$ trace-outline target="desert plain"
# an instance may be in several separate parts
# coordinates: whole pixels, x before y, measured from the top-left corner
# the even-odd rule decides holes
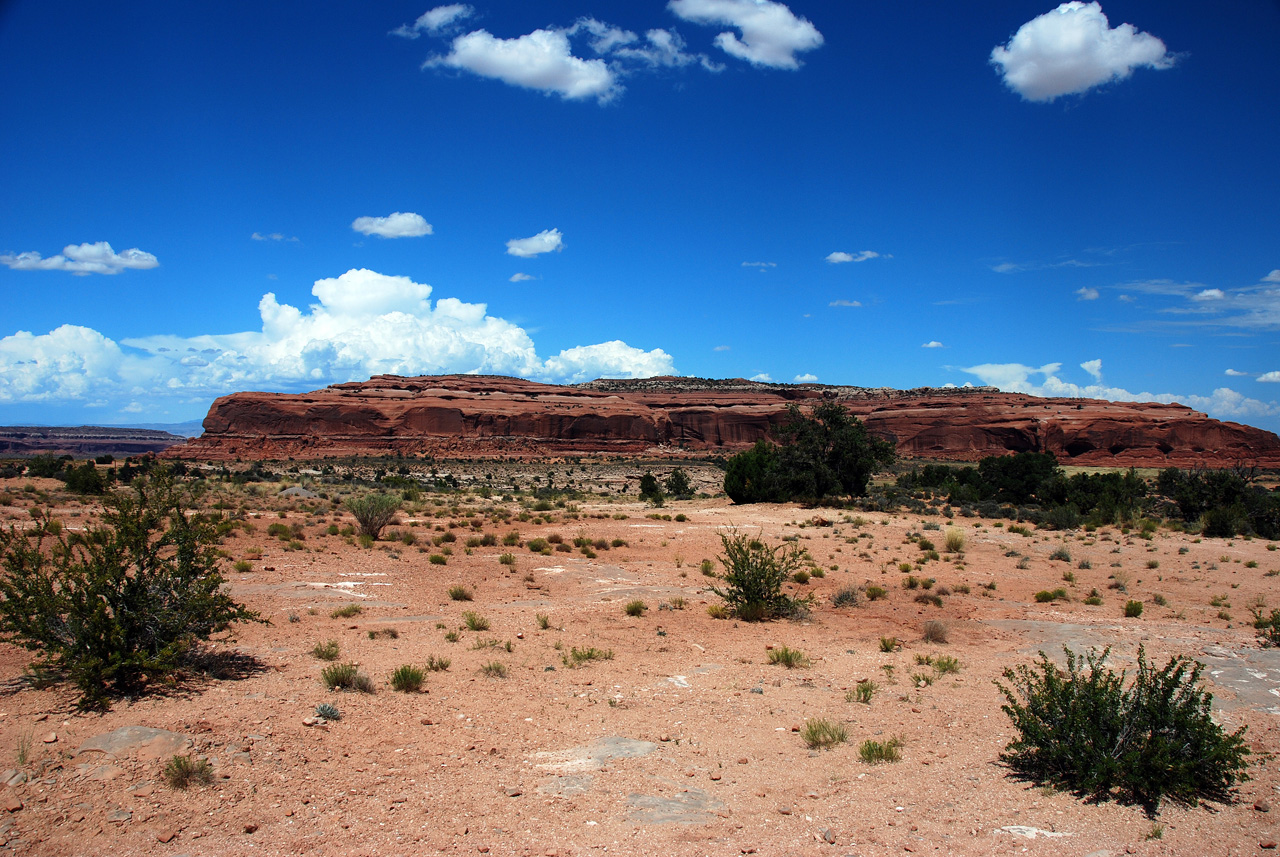
[[[1280,836],[1277,765],[1280,652],[1259,645],[1250,610],[1280,603],[1280,550],[1262,539],[1209,539],[1167,527],[1058,531],[958,515],[764,505],[735,506],[721,495],[649,506],[633,494],[644,464],[501,475],[494,489],[421,492],[370,547],[353,538],[343,500],[353,489],[296,466],[279,482],[212,485],[203,502],[238,523],[222,540],[229,591],[270,622],[240,625],[212,645],[235,674],[199,676],[98,712],[78,712],[73,688],[29,681],[30,652],[0,647],[0,838],[6,853],[52,855],[709,855],[1237,855],[1273,853]],[[1201,661],[1216,720],[1230,731],[1246,726],[1252,764],[1233,804],[1163,805],[1157,817],[1118,803],[1093,804],[1012,778],[997,756],[1015,734],[995,683],[1007,668],[1033,662],[1041,650],[1061,663],[1064,644],[1078,652],[1109,647],[1114,668],[1133,667],[1140,646],[1157,666],[1178,654]],[[786,589],[814,603],[796,619],[753,624],[714,616],[723,535],[737,531],[805,550],[810,578]],[[18,478],[1,484],[0,526],[29,526],[37,504],[73,531],[95,521],[101,505],[67,493],[59,481]],[[175,753],[209,760],[213,782],[179,790],[167,784],[163,767]],[[573,480],[580,498],[551,504],[502,489],[503,481],[533,483]],[[357,664],[374,692],[328,690],[320,673],[333,664]],[[821,719],[843,727],[848,739],[823,750],[805,744],[805,724]],[[900,760],[868,765],[859,754],[863,741],[900,741]],[[427,673],[419,692],[393,691],[389,676],[406,663]],[[715,495],[718,469],[685,462],[699,492]],[[792,668],[770,661],[783,647],[802,653]],[[940,558],[922,563],[921,538],[934,542]],[[340,712],[337,721],[314,716],[325,702]],[[961,551],[943,549],[952,530],[963,538]],[[1142,601],[1141,617],[1122,615],[1129,600]],[[852,590],[858,603],[832,604],[838,592]],[[1035,594],[1059,589],[1066,597],[1037,602]],[[333,640],[336,660],[316,657]]]

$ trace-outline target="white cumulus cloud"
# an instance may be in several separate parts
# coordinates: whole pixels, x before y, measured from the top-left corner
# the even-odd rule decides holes
[[[1231,377],[1247,377],[1249,373],[1228,368],[1224,374]]]
[[[15,254],[0,255],[0,263],[14,270],[53,270],[66,271],[81,276],[93,273],[115,275],[126,269],[149,269],[157,267],[159,263],[155,255],[136,248],[125,250],[117,255],[107,241],[67,246],[60,254],[43,259],[40,253],[32,251]]]
[[[1276,283],[1280,283],[1280,269],[1274,269],[1269,274],[1262,278],[1262,282]]]
[[[558,95],[567,100],[594,98],[604,104],[623,91],[613,70],[601,59],[586,60],[573,55],[567,29],[538,29],[529,34],[510,39],[496,37],[485,30],[479,30],[456,37],[448,54],[428,59],[423,67],[444,67],[465,70],[482,77],[499,80],[512,85]]]
[[[646,352],[616,340],[610,342],[567,349],[546,360],[542,377],[547,380],[554,380],[564,383],[579,383],[599,378],[642,378],[675,374],[671,357],[659,348]]]
[[[760,373],[751,377],[749,380],[762,383],[774,383],[774,379],[767,373]]]
[[[317,301],[304,310],[281,301],[270,292],[259,301],[260,330],[191,336],[156,335],[124,339],[119,343],[90,328],[65,325],[40,336],[22,330],[0,339],[0,402],[112,403],[118,410],[133,402],[145,410],[165,401],[194,401],[245,389],[304,389],[386,373],[408,375],[455,373],[505,374],[551,382],[574,382],[599,377],[643,377],[676,374],[671,356],[660,349],[646,351],[615,341],[567,349],[543,362],[537,354],[533,340],[521,327],[489,314],[487,305],[448,298],[433,299],[432,286],[364,269],[353,269],[337,277],[318,280],[310,291]]]
[[[817,383],[818,377],[810,373],[806,373],[804,374],[796,375],[792,383],[801,384]]]
[[[984,385],[993,386],[1008,392],[1016,392],[1045,397],[1091,398],[1115,401],[1178,403],[1203,412],[1215,418],[1233,420],[1280,416],[1280,404],[1249,398],[1229,388],[1217,388],[1209,395],[1133,392],[1101,383],[1101,360],[1095,360],[1083,365],[1096,370],[1095,383],[1082,385],[1059,378],[1062,363],[1052,363],[1037,367],[1014,363],[995,364],[991,363],[961,369],[965,372],[977,376]],[[1033,376],[1042,376],[1041,383],[1034,383]],[[1280,381],[1280,372],[1276,372],[1275,380]]]
[[[1257,381],[1261,382],[1272,383],[1280,382],[1280,371],[1271,371],[1258,376]]]
[[[837,264],[861,262],[881,257],[880,253],[868,250],[864,250],[854,254],[842,251],[833,252],[825,257],[825,261],[831,264]]]
[[[376,235],[386,238],[417,237],[433,234],[433,227],[420,215],[410,212],[396,212],[384,217],[363,216],[356,218],[352,224],[352,229],[366,235]]]
[[[796,54],[816,49],[823,44],[823,36],[810,21],[794,14],[785,4],[771,0],[670,0],[667,8],[680,18],[697,24],[733,27],[741,33],[721,32],[713,42],[728,54],[757,66],[785,69],[795,69],[801,66]]]
[[[829,307],[860,307],[862,306],[861,302],[854,300],[838,299],[829,303]]]
[[[926,343],[922,344],[922,348],[934,349],[946,347],[942,343],[936,340],[933,340]]]
[[[449,27],[453,23],[473,15],[475,10],[471,6],[464,4],[449,4],[436,7],[424,13],[415,20],[413,24],[402,25],[391,32],[391,34],[411,39],[417,39],[424,32],[434,35]]]
[[[522,258],[531,258],[547,252],[560,252],[564,246],[562,233],[557,229],[549,229],[540,232],[533,236],[519,239],[512,239],[506,242],[507,254]]]
[[[518,272],[509,278],[509,282],[515,283],[533,280],[537,278],[529,274],[521,272]]]
[[[1082,93],[1109,82],[1128,78],[1136,68],[1169,69],[1175,64],[1175,58],[1160,39],[1127,23],[1111,28],[1099,2],[1066,2],[1022,25],[1006,45],[996,46],[989,59],[997,67],[1006,85],[1028,101],[1050,102],[1061,96]]]
[[[1075,293],[1080,301],[1091,301],[1099,299],[1100,294],[1098,289],[1089,287],[1083,287],[1075,291]]]

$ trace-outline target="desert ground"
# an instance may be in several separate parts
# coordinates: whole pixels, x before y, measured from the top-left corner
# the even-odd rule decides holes
[[[1208,539],[1162,527],[1154,532],[1013,530],[1013,521],[769,505],[737,506],[715,496],[650,507],[618,488],[637,479],[622,466],[605,479],[614,487],[548,510],[524,495],[424,492],[370,548],[345,533],[354,520],[316,473],[252,486],[218,486],[206,499],[242,522],[221,544],[230,591],[271,623],[240,625],[214,648],[253,659],[239,678],[196,677],[167,692],[117,702],[108,713],[79,713],[71,687],[36,687],[23,675],[29,652],[0,644],[0,818],[0,839],[9,853],[48,855],[492,854],[497,855],[882,855],[899,854],[1238,855],[1271,853],[1280,837],[1277,765],[1280,652],[1259,646],[1249,608],[1280,603],[1280,550],[1263,540]],[[1114,667],[1133,666],[1140,645],[1156,665],[1183,654],[1203,662],[1216,717],[1229,731],[1247,725],[1252,777],[1233,804],[1164,805],[1156,818],[1115,802],[1097,805],[1013,779],[996,758],[1014,734],[994,681],[1043,650],[1061,662],[1063,648],[1110,647]],[[735,530],[806,550],[812,577],[787,591],[815,597],[807,617],[750,624],[710,615],[723,533]],[[42,505],[72,531],[93,521],[100,507],[63,493],[59,482],[17,478],[1,484],[0,525],[29,526],[32,506]],[[182,790],[168,786],[162,768],[175,753],[208,758],[214,781]],[[349,662],[371,679],[374,693],[326,690],[321,670]],[[828,749],[809,749],[801,731],[815,718],[843,725],[849,739]],[[401,665],[436,664],[417,693],[393,691],[388,677]],[[900,761],[868,765],[859,758],[861,742],[900,739]],[[784,647],[804,653],[793,669],[769,661]],[[855,606],[833,606],[835,593],[853,586],[862,592]],[[715,468],[691,469],[700,490],[713,489]],[[920,537],[934,542],[941,558],[921,564]],[[942,623],[946,642],[924,641],[929,621]],[[1034,593],[1062,588],[1068,598],[1038,603]],[[943,549],[951,529],[963,535],[962,551]],[[316,718],[321,703],[337,707],[340,720]],[[1140,618],[1122,616],[1130,599],[1144,602]],[[868,703],[857,699],[858,682],[875,682]],[[549,555],[529,550],[533,539],[548,539]],[[290,528],[285,539],[267,533],[271,523]],[[869,601],[866,587],[883,587],[886,597]],[[330,640],[337,659],[316,657]]]

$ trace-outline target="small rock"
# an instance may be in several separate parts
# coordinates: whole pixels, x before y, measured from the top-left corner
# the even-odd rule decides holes
[[[106,820],[112,823],[121,824],[128,822],[132,819],[132,812],[125,810],[114,810],[106,814]]]
[[[477,850],[479,853],[486,854],[490,852],[490,848],[487,846],[479,846]]]
[[[260,827],[254,823],[250,823],[243,826],[243,832],[246,834],[252,834],[256,832]]]
[[[671,740],[669,735],[664,734],[659,737],[659,742],[668,742]]]
[[[47,720],[49,716],[47,713],[39,715],[35,718],[35,722],[43,722]]]
[[[166,828],[156,832],[156,838],[159,843],[167,843],[173,840],[176,835],[176,831],[170,828]]]
[[[1271,808],[1269,802],[1264,799],[1260,799],[1253,804],[1254,810],[1265,813],[1270,812]]]
[[[792,815],[793,811],[792,807],[786,806],[780,806],[777,810],[779,814],[786,816]]]
[[[12,795],[8,795],[4,800],[3,808],[10,813],[17,812],[23,809],[24,805],[20,799]]]
[[[1266,850],[1273,850],[1277,848],[1277,841],[1269,839],[1268,840],[1259,841],[1259,848]]]
[[[834,845],[837,841],[836,833],[829,829],[823,829],[820,833],[822,840],[828,844]]]
[[[713,781],[719,781],[722,779],[721,774],[717,773],[710,774],[710,779]]]
[[[522,788],[515,786],[504,788],[504,794],[508,797],[512,798],[521,796],[523,792]]]
[[[420,721],[421,725],[429,726],[434,725],[432,719],[423,717]]]
[[[146,797],[151,796],[154,792],[154,785],[150,783],[146,783],[137,787],[131,791],[131,795],[137,797]]]
[[[738,764],[743,765],[745,765],[749,763],[749,762],[748,758],[744,757],[738,759]]]
[[[793,724],[790,728],[790,732],[797,733],[801,731],[801,724]]]
[[[55,743],[59,740],[56,732],[50,732],[41,737],[42,743],[49,744]]]

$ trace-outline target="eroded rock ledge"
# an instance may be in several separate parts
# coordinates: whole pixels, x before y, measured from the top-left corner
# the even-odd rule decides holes
[[[547,456],[604,453],[630,455],[683,449],[696,453],[733,452],[749,446],[785,420],[787,404],[833,399],[843,402],[877,435],[894,440],[900,455],[961,460],[1018,451],[1052,451],[1065,463],[1119,466],[1223,466],[1242,461],[1267,467],[1280,466],[1280,439],[1273,432],[1216,420],[1181,405],[1035,397],[987,388],[921,388],[910,390],[668,377],[637,380],[600,380],[573,386],[553,386],[508,377],[463,375],[407,377],[383,375],[303,394],[239,393],[217,399],[204,422],[204,435],[167,451],[166,456],[193,459],[283,459],[396,454],[447,457]]]

